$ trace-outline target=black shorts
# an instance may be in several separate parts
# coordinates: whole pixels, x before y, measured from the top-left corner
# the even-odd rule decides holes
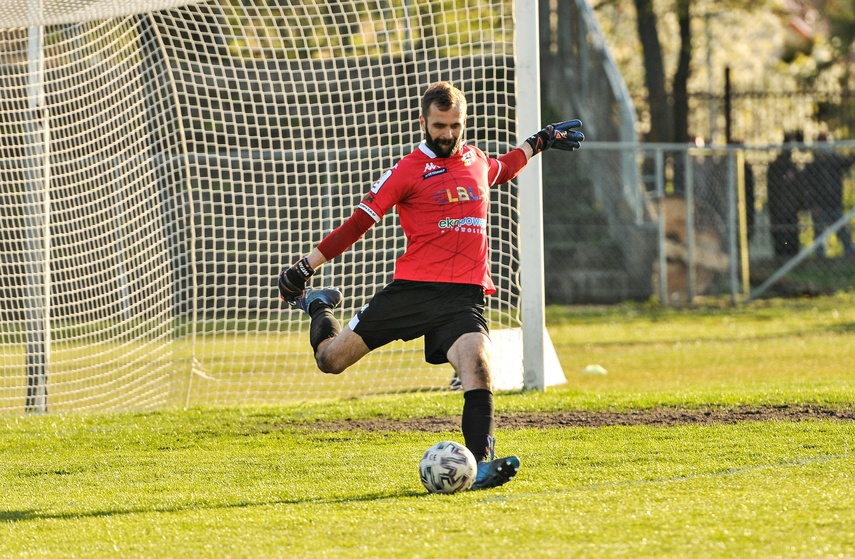
[[[424,350],[426,363],[439,364],[448,362],[447,352],[456,340],[465,333],[480,332],[489,336],[489,330],[484,315],[486,303],[483,287],[476,285],[395,280],[380,291],[350,320],[349,327],[373,350],[395,340],[410,340],[424,336]]]

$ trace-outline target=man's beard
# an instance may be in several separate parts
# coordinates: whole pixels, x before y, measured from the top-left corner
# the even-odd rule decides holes
[[[446,139],[434,140],[429,134],[425,133],[425,140],[427,147],[431,149],[436,156],[440,158],[448,158],[458,151],[462,142],[462,134],[455,139],[444,140]]]

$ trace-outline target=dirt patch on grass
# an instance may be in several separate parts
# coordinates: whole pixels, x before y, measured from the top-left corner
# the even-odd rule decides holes
[[[536,429],[571,427],[584,427],[593,428],[611,426],[659,426],[664,427],[694,424],[701,425],[732,424],[741,422],[825,420],[855,421],[855,409],[807,405],[783,405],[775,406],[723,408],[681,408],[671,407],[622,411],[593,411],[573,410],[552,412],[496,414],[497,427],[503,429],[523,428]],[[414,431],[437,432],[459,430],[460,417],[430,417],[394,420],[380,418],[360,419],[316,423],[311,426],[320,429],[337,431],[354,430],[377,431]]]

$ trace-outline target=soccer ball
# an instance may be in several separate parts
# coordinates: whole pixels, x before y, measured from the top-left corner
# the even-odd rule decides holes
[[[474,482],[477,474],[477,465],[474,455],[463,445],[450,441],[444,441],[435,444],[426,450],[421,459],[419,466],[421,482],[430,493],[437,493],[450,494],[470,489]]]

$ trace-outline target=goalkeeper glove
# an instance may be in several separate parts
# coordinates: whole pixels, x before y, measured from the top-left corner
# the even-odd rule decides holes
[[[537,154],[550,148],[571,151],[581,148],[581,143],[584,139],[584,135],[580,132],[571,129],[582,126],[581,120],[576,119],[572,120],[551,124],[539,132],[526,139],[526,141],[532,148],[533,154]]]
[[[286,302],[292,307],[296,307],[304,292],[307,280],[314,274],[315,270],[310,266],[307,258],[304,258],[291,267],[281,272],[278,278],[278,287],[281,299]]]

